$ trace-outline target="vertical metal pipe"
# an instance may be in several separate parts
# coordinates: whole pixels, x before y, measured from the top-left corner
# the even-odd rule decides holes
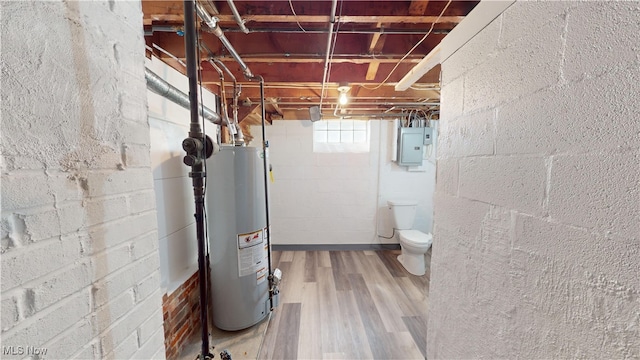
[[[189,135],[192,137],[202,137],[198,113],[198,93],[197,70],[196,35],[194,13],[194,0],[184,0],[185,41],[185,45],[187,69],[186,70],[189,81],[189,98],[191,110],[190,115],[190,131]]]
[[[321,95],[319,107],[320,107],[320,114],[322,114],[322,107],[324,96],[325,87],[328,80],[327,78],[330,58],[331,47],[334,28],[335,16],[337,5],[337,0],[332,0],[332,8],[330,16],[330,25],[329,32],[327,40],[327,45],[325,61],[323,77],[322,84]]]
[[[229,118],[226,100],[226,96],[224,79],[224,75],[221,69],[211,60],[209,60],[210,65],[218,72],[220,79],[220,93],[221,105],[223,117],[223,121],[227,126],[230,132],[235,133],[235,124],[232,123]],[[235,85],[235,80],[234,83]]]
[[[213,62],[220,65],[221,68],[232,78],[233,82],[233,90],[234,88],[233,97],[233,102],[232,106],[233,114],[233,122],[237,130],[235,134],[236,140],[241,144],[239,145],[244,146],[244,138],[242,130],[239,125],[238,118],[238,103],[239,97],[241,93],[241,85],[238,84],[236,78],[233,74],[223,62],[217,59],[211,59],[210,62],[213,66]]]
[[[264,78],[260,75],[252,76],[251,80],[259,80],[261,101],[261,116],[263,147],[263,158],[264,176],[265,198],[265,209],[267,232],[268,258],[268,269],[270,278],[273,274],[271,260],[271,235],[270,222],[269,203],[268,180],[268,176],[267,149],[267,145],[265,125],[266,113],[265,105],[264,82]],[[273,295],[270,282],[269,298],[270,300],[270,309],[274,310]]]
[[[191,166],[190,178],[192,176],[194,195],[198,253],[200,305],[201,339],[201,354],[200,359],[209,359],[213,357],[209,351],[209,343],[207,311],[208,306],[207,287],[207,276],[205,246],[204,219],[204,163],[205,159],[202,148],[206,142],[199,122],[198,107],[198,98],[197,63],[195,17],[195,5],[193,0],[184,0],[185,43],[187,70],[187,75],[189,80],[190,122],[189,138],[183,142],[183,148],[190,153],[187,149],[191,143],[191,150],[196,147],[195,156],[191,154],[192,160],[188,160],[189,156],[185,157],[185,163]]]

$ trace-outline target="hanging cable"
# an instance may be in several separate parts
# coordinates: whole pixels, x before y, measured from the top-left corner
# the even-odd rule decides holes
[[[289,5],[298,26],[303,32],[304,33],[308,32],[303,28],[298,20],[297,14],[296,13],[293,7],[292,1],[290,0],[288,1]]]
[[[432,24],[428,32],[424,35],[422,39],[417,42],[396,64],[392,69],[387,76],[381,83],[374,87],[369,87],[362,85],[363,88],[370,90],[376,90],[383,86],[387,82],[391,76],[403,61],[420,45],[421,45],[432,32],[435,25],[440,19],[449,6],[453,0],[449,0],[437,18]]]

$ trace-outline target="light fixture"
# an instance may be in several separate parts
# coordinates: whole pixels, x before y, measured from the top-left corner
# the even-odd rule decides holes
[[[339,95],[338,101],[340,105],[346,105],[348,102],[348,98],[346,94],[344,92]]]
[[[345,105],[347,104],[349,99],[348,98],[347,93],[350,89],[350,86],[345,83],[340,83],[339,87],[337,89],[339,93],[338,102],[341,105]]]

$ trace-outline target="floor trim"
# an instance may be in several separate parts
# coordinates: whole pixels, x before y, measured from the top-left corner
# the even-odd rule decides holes
[[[401,248],[400,244],[394,243],[388,244],[287,244],[273,245],[271,246],[273,251],[353,251],[376,250],[397,250]]]

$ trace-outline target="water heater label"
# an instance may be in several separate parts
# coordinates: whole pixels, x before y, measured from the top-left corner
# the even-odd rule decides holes
[[[269,244],[267,243],[268,229],[264,227],[263,231],[265,242],[264,240],[263,249],[264,249],[263,254],[263,267],[259,269],[256,274],[257,281],[257,285],[258,285],[265,281],[267,278],[269,259]]]
[[[259,230],[251,233],[243,234],[238,234],[238,247],[241,249],[253,246],[259,244],[263,242],[263,230]]]
[[[266,281],[267,275],[267,268],[265,263],[265,266],[259,269],[256,273],[257,285],[258,285]]]
[[[266,266],[266,262],[264,258],[264,247],[262,244],[264,240],[263,235],[263,230],[259,230],[251,233],[243,234],[238,234],[238,264],[239,276],[241,277],[257,273],[262,268]]]

